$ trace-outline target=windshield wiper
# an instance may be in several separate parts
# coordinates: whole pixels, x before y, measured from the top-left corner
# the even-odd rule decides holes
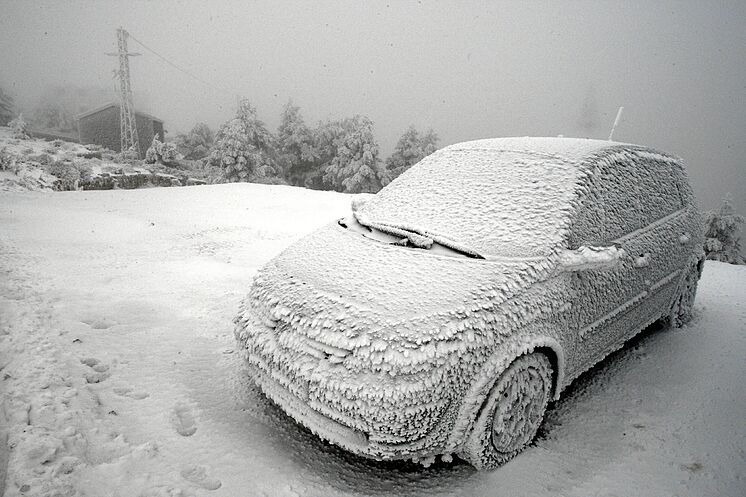
[[[360,222],[355,216],[352,221],[364,228],[369,232],[376,231],[395,237],[396,241],[385,242],[392,245],[407,246],[415,246],[413,247],[428,249],[432,247],[433,239],[427,236],[415,231],[408,230],[391,225],[371,222]],[[342,226],[349,229],[351,227],[346,219],[341,219],[338,223]]]
[[[392,245],[411,246],[424,249],[430,249],[435,241],[432,238],[415,231],[408,230],[389,225],[376,223],[359,223],[365,226],[399,238],[399,240],[391,243]]]
[[[359,216],[357,212],[353,212],[354,219],[362,226],[371,230],[375,230],[398,238],[398,240],[388,243],[392,245],[407,246],[430,250],[436,244],[444,248],[472,258],[484,259],[484,257],[472,250],[444,238],[416,228],[399,226],[390,224],[377,222],[368,220]]]

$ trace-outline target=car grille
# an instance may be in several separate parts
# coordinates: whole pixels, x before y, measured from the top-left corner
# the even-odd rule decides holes
[[[423,383],[416,378],[397,377],[400,387],[394,384],[382,385],[384,381],[393,382],[391,378],[370,377],[370,373],[355,374],[341,364],[352,354],[351,350],[333,346],[310,337],[293,327],[289,320],[268,315],[253,310],[244,314],[237,323],[236,333],[239,342],[245,344],[244,355],[249,364],[316,412],[349,428],[363,433],[372,440],[379,440],[386,443],[404,443],[421,437],[427,434],[451,401],[446,394],[448,380],[442,377],[432,381],[433,386],[426,391],[416,393]]]
[[[351,354],[351,350],[329,345],[295,331],[288,321],[270,317],[262,313],[254,313],[255,318],[248,321],[245,328],[248,332],[246,343],[248,361],[260,369],[278,383],[305,402],[309,401],[309,382],[307,378],[309,372],[323,366],[330,366],[340,364]]]

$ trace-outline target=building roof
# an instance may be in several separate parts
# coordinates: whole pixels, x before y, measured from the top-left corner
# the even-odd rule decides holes
[[[107,109],[111,107],[119,107],[119,104],[115,102],[111,102],[82,113],[75,116],[76,121]],[[136,110],[134,114],[145,117],[151,120],[159,122],[163,125],[163,120],[144,112]]]

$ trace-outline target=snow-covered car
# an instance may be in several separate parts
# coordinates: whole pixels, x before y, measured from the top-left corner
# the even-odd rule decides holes
[[[704,261],[701,220],[681,159],[648,148],[605,141],[558,138],[508,138],[473,141],[449,146],[425,158],[379,192],[353,204],[352,214],[320,229],[290,246],[259,271],[236,319],[235,335],[251,376],[265,394],[293,418],[319,436],[355,453],[381,460],[410,458],[428,464],[438,456],[448,462],[455,453],[478,468],[494,468],[512,457],[533,440],[548,404],[575,378],[652,323],[663,318],[677,327],[688,320]]]

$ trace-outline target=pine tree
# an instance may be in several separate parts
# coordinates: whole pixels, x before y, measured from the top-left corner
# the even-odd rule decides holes
[[[18,139],[27,139],[31,138],[28,126],[21,112],[18,117],[9,122],[8,126],[12,128],[13,132],[13,138]]]
[[[704,246],[707,259],[736,264],[746,264],[746,261],[740,252],[740,239],[738,235],[740,229],[744,222],[744,217],[735,213],[731,203],[731,198],[728,194],[717,212],[712,211],[706,212],[705,229],[705,242]]]
[[[206,123],[199,122],[186,134],[178,134],[175,140],[175,144],[179,153],[186,159],[191,160],[198,160],[207,157],[213,145],[215,137],[213,132]]]
[[[13,98],[0,87],[0,126],[7,126],[13,118],[14,114],[14,107]]]
[[[373,123],[369,118],[359,115],[336,122],[332,122],[320,127],[320,134],[321,142],[320,157],[332,157],[329,161],[323,164],[324,169],[323,178],[324,184],[335,190],[351,193],[358,193],[365,192],[376,193],[381,187],[381,179],[383,172],[379,156],[378,146],[372,133]]]
[[[223,169],[224,180],[231,182],[249,182],[282,183],[279,173],[274,150],[274,138],[257,115],[256,110],[247,100],[242,100],[239,105],[237,116],[233,119],[223,124],[218,132],[214,147],[209,156],[209,164]]]
[[[312,187],[317,185],[321,165],[318,161],[318,155],[314,141],[314,133],[305,123],[300,113],[300,108],[292,103],[292,101],[288,101],[283,110],[280,125],[277,132],[277,139],[278,161],[285,177],[290,185]]]
[[[414,126],[410,126],[400,138],[391,156],[386,159],[385,164],[385,171],[383,177],[383,185],[388,184],[405,171],[424,158],[437,150],[437,143],[439,139],[436,133],[430,128],[427,133],[421,134]]]

